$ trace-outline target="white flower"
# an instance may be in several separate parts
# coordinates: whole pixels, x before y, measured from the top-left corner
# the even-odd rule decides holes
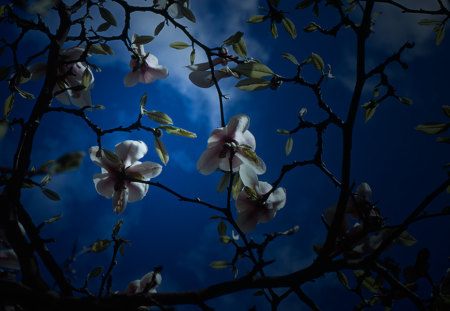
[[[126,295],[132,295],[142,293],[156,293],[156,288],[160,285],[162,281],[162,277],[159,271],[162,271],[159,269],[155,269],[155,271],[150,272],[145,275],[139,280],[135,280],[129,283],[125,291]]]
[[[128,87],[135,86],[138,82],[145,83],[151,83],[158,79],[163,79],[167,77],[169,73],[167,68],[163,66],[158,64],[158,60],[156,56],[145,52],[143,45],[136,44],[132,44],[132,48],[138,56],[132,55],[129,65],[131,72],[126,75],[124,79],[124,85]],[[133,36],[133,42],[136,40],[137,36],[135,33]]]
[[[146,194],[148,190],[148,184],[129,181],[128,178],[146,180],[146,181],[161,174],[162,166],[153,162],[143,162],[137,161],[146,154],[148,150],[147,145],[141,141],[128,140],[115,145],[115,153],[102,149],[101,158],[97,154],[100,148],[97,146],[91,147],[89,150],[91,160],[102,168],[102,174],[95,174],[93,178],[96,189],[99,194],[108,198],[113,198],[113,205],[114,211],[118,214],[122,213],[128,202],[134,202],[142,199]]]
[[[167,11],[170,16],[176,19],[179,19],[184,17],[181,7],[183,6],[187,8],[189,7],[189,1],[175,1],[168,7]],[[166,6],[168,2],[168,0],[158,0],[158,7],[161,9],[165,9]]]
[[[212,76],[212,72],[210,69],[210,65],[208,61],[203,63],[195,64],[185,67],[193,72],[188,76],[192,83],[199,87],[204,88],[209,88],[214,84]],[[233,76],[233,73],[229,70],[223,69],[221,70],[214,70],[214,75],[217,82],[223,78]],[[213,66],[215,66],[219,64],[226,65],[228,61],[226,58],[219,57],[212,60]]]
[[[246,187],[238,196],[236,202],[236,208],[239,215],[236,221],[237,224],[241,230],[247,233],[253,231],[257,223],[266,223],[275,217],[277,211],[283,208],[286,203],[286,192],[284,188],[278,188],[270,194],[266,201],[262,200],[264,195],[268,193],[273,187],[268,183],[259,181],[258,184],[253,191]]]

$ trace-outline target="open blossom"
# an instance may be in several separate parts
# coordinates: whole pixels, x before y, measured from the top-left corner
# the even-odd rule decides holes
[[[125,291],[126,295],[132,295],[142,293],[156,293],[156,288],[160,285],[162,281],[162,277],[160,273],[161,269],[160,267],[156,267],[155,270],[150,272],[146,274],[139,280],[135,280],[129,283]]]
[[[370,187],[367,183],[363,182],[358,187],[355,194],[349,198],[347,204],[346,209],[346,213],[348,213],[351,217],[356,219],[360,218],[360,213],[363,212],[371,207],[371,203],[372,191]]]
[[[185,67],[193,72],[188,76],[192,83],[199,87],[204,88],[208,88],[215,84],[212,77],[212,72],[210,69],[210,65],[208,61],[203,63],[195,64]],[[234,74],[227,68],[219,70],[214,70],[214,75],[217,82],[223,78],[230,77]],[[220,64],[225,65],[229,62],[226,58],[219,57],[212,60],[213,66]]]
[[[126,75],[124,79],[124,85],[128,87],[135,86],[138,82],[145,83],[151,83],[158,79],[163,79],[167,77],[169,73],[167,68],[163,66],[158,64],[158,60],[156,56],[145,52],[143,45],[137,44],[132,44],[133,49],[137,55],[132,55],[129,65],[131,72]],[[135,33],[133,36],[133,42],[136,40],[137,36]]]
[[[254,174],[253,181],[257,174],[263,174],[266,170],[266,166],[262,159],[257,156],[254,152],[256,145],[255,139],[252,133],[248,129],[250,120],[249,117],[243,114],[239,114],[232,117],[229,121],[226,127],[217,128],[213,131],[208,139],[207,148],[200,157],[197,163],[197,167],[201,174],[209,175],[218,168],[224,171],[230,171],[230,158],[232,155],[232,170],[237,171],[243,165],[248,172]]]
[[[241,191],[236,200],[236,208],[239,215],[236,221],[237,224],[241,230],[247,233],[253,231],[257,223],[266,223],[275,217],[277,211],[283,208],[286,203],[286,192],[284,188],[278,188],[274,190],[264,202],[263,196],[273,189],[269,183],[259,181],[253,191],[246,187],[243,191]]]
[[[81,108],[87,106],[91,106],[91,101],[90,90],[94,85],[94,77],[90,67],[85,63],[87,62],[78,61],[85,50],[85,47],[74,47],[69,49],[63,50],[60,53],[62,63],[58,68],[58,82],[54,88],[53,93],[58,100],[64,104],[68,105],[71,103],[76,106]],[[31,80],[35,80],[43,78],[45,76],[47,65],[48,64],[40,62],[32,65],[29,69],[31,76]],[[86,71],[85,81],[87,81],[87,85],[83,88],[83,76]],[[67,90],[61,93],[62,88]]]
[[[147,145],[141,141],[128,140],[115,145],[115,153],[102,149],[101,157],[98,156],[99,146],[90,147],[89,151],[91,160],[102,168],[102,174],[95,174],[93,179],[96,189],[99,194],[108,198],[113,198],[113,208],[116,214],[122,213],[128,202],[134,202],[142,199],[146,194],[148,190],[148,184],[130,181],[127,179],[138,179],[147,181],[154,177],[158,176],[162,170],[162,166],[153,162],[138,162],[148,151]]]
[[[177,0],[179,1],[175,1],[170,5],[169,6],[167,10],[170,16],[176,19],[179,19],[184,17],[181,6],[182,7],[183,6],[187,8],[189,7],[188,0]],[[158,5],[160,9],[164,9],[169,1],[167,0],[158,0]]]

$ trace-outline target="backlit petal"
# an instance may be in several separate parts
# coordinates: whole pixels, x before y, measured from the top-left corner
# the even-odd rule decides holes
[[[136,85],[139,81],[139,72],[137,71],[133,72],[131,72],[126,75],[124,79],[124,85],[127,87],[131,87]]]
[[[149,186],[149,185],[143,183],[135,182],[129,182],[125,184],[128,190],[128,202],[132,203],[140,200],[144,198],[148,190]]]
[[[210,148],[204,151],[199,159],[197,163],[197,168],[199,172],[205,175],[208,175],[215,171],[219,166],[219,161],[220,163],[221,159],[219,156],[222,148],[223,147],[219,146],[218,147]]]
[[[115,152],[124,163],[126,169],[135,162],[143,157],[147,153],[148,149],[147,145],[142,141],[127,140],[120,143],[115,146]]]
[[[116,181],[109,173],[106,173],[102,174],[95,174],[93,178],[94,183],[96,189],[99,194],[106,197],[106,198],[110,198],[113,196],[114,192],[114,188]]]
[[[122,188],[114,192],[113,201],[113,209],[115,213],[119,215],[120,214],[125,210],[128,200],[128,189],[124,188]]]
[[[158,176],[161,173],[162,167],[161,165],[153,162],[144,162],[139,164],[130,166],[127,170],[126,169],[127,174],[134,173],[139,173],[143,178],[147,180],[154,177]]]

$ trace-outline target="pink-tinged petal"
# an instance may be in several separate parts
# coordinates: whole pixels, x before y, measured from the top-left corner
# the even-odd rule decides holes
[[[273,219],[275,217],[277,210],[275,209],[261,209],[263,210],[258,210],[257,221],[258,219],[257,223],[266,223]]]
[[[141,278],[140,283],[139,291],[140,293],[149,292],[156,292],[156,288],[161,284],[162,280],[161,274],[160,273],[156,273],[156,275],[153,271],[148,273]]]
[[[124,85],[127,87],[131,87],[136,85],[139,81],[139,72],[137,71],[133,72],[131,72],[126,75],[124,79]]]
[[[265,173],[266,171],[266,166],[264,162],[261,158],[257,156],[258,161],[256,163],[251,159],[246,156],[240,148],[239,147],[234,157],[240,159],[240,161],[246,165],[252,167],[256,174],[260,175]]]
[[[239,114],[234,116],[228,121],[227,127],[228,135],[231,135],[237,132],[242,133],[243,133],[248,129],[250,122],[250,120],[248,116],[244,114]]]
[[[248,130],[241,134],[240,133],[236,133],[235,140],[240,144],[244,144],[250,146],[254,151],[256,148],[256,142],[253,134],[249,131]]]
[[[42,78],[46,75],[47,64],[43,62],[37,62],[39,63],[35,63],[29,67],[28,68],[31,74],[30,79],[31,80],[33,81],[38,80]]]
[[[126,188],[122,188],[114,192],[113,201],[113,208],[114,212],[118,215],[122,213],[125,209],[128,201],[128,189]]]
[[[258,195],[262,196],[267,193],[273,188],[271,184],[267,183],[268,182],[259,181],[257,187],[255,187],[255,189]]]
[[[258,220],[256,214],[257,214],[255,210],[247,210],[247,211],[240,213],[236,220],[236,222],[238,226],[243,232],[248,233],[252,231],[253,231],[256,226]]]
[[[244,190],[239,193],[235,203],[236,208],[238,213],[241,213],[246,212],[255,208],[255,201],[250,200],[247,194]]]
[[[239,175],[244,185],[250,188],[255,189],[258,185],[258,179],[254,169],[246,165],[241,165],[239,169]]]
[[[125,169],[131,165],[141,158],[147,153],[148,149],[147,145],[142,141],[127,140],[120,143],[115,146],[115,153],[124,163]]]
[[[85,51],[85,47],[80,47],[75,47],[63,50],[60,51],[60,55],[63,56],[65,61],[70,61],[79,60],[81,56],[84,52]]]
[[[161,172],[163,167],[159,164],[152,162],[144,162],[139,164],[135,164],[131,166],[126,170],[127,174],[134,173],[139,173],[143,178],[147,180],[151,178],[157,177]]]
[[[210,135],[207,142],[207,148],[211,148],[215,146],[219,143],[223,145],[223,144],[226,140],[226,131],[225,127],[221,127],[214,130],[213,131]]]
[[[362,201],[369,202],[371,201],[372,193],[372,191],[370,187],[367,183],[363,182],[358,187],[356,193],[361,199]]]
[[[150,54],[146,57],[145,61],[146,65],[151,68],[155,68],[155,66],[158,66],[158,59],[155,55],[151,54]]]
[[[149,186],[150,185],[142,183],[136,182],[128,182],[127,181],[126,186],[128,190],[128,202],[132,203],[140,200],[144,198],[148,190]]]
[[[70,105],[70,101],[69,96],[67,92],[62,92],[64,93],[59,94],[56,96],[55,97],[56,99],[65,105]]]
[[[130,282],[127,287],[125,291],[125,294],[128,295],[132,295],[136,294],[139,288],[140,284],[140,280],[135,280],[131,282]]]
[[[85,106],[91,107],[91,98],[90,93],[87,89],[86,91],[79,91],[77,95],[79,96],[72,96],[71,98],[72,104],[80,108],[87,107]]]
[[[223,147],[219,146],[218,147],[210,148],[204,151],[199,159],[197,163],[197,168],[201,174],[208,175],[214,172],[219,166],[219,162],[221,161],[220,154],[222,148]]]
[[[0,266],[4,267],[9,269],[20,270],[20,264],[17,256],[13,249],[4,249],[0,251]]]
[[[226,157],[220,159],[219,165],[219,169],[228,172],[230,171],[229,162],[230,152],[227,152]],[[243,163],[240,159],[239,157],[234,156],[232,160],[232,168],[233,172],[236,172],[239,168],[242,163]]]
[[[286,202],[286,191],[284,188],[280,187],[280,188],[275,189],[275,191],[271,193],[268,199],[267,198],[267,203],[272,205],[274,210],[279,210],[283,208],[285,206]]]
[[[162,79],[166,78],[169,74],[168,68],[162,65],[157,65],[152,68],[152,72],[153,76],[157,79]]]
[[[102,174],[95,174],[93,177],[94,184],[96,189],[99,194],[107,198],[111,198],[114,194],[114,188],[117,181],[109,173],[106,173]]]
[[[97,151],[98,153],[99,148],[98,146],[94,146],[89,149],[89,151],[90,159],[96,164],[101,167],[105,169],[109,172],[115,173],[120,171],[120,162],[113,162],[108,159],[105,154],[103,150],[102,151],[102,156],[100,157],[97,156]]]
[[[205,63],[200,63],[187,66],[184,67],[192,71],[204,71],[210,69],[210,67],[209,62],[203,62]]]

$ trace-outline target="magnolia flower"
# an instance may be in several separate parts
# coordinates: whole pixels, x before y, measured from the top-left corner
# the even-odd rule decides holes
[[[192,71],[189,76],[189,80],[197,86],[203,88],[208,88],[215,84],[212,77],[212,73],[210,70],[210,65],[208,61],[203,63],[195,64],[194,65],[186,66],[186,68]],[[214,75],[217,82],[223,78],[233,76],[233,74],[230,69],[225,68],[220,70],[214,70]],[[219,57],[212,60],[213,66],[215,66],[219,64],[226,65],[228,61],[226,58]]]
[[[266,223],[275,217],[277,211],[283,208],[286,203],[286,192],[284,188],[278,188],[270,194],[268,198],[264,201],[263,196],[267,193],[272,190],[272,186],[268,183],[259,181],[257,186],[252,190],[246,186],[243,191],[241,191],[236,200],[236,208],[239,215],[236,221],[237,224],[241,230],[247,233],[253,231],[257,223]]]
[[[181,6],[182,7],[183,6],[187,8],[189,7],[188,1],[176,1],[170,5],[169,6],[167,10],[168,13],[172,18],[179,19],[184,17]],[[169,1],[167,0],[158,0],[158,4],[159,8],[164,9]]]
[[[263,174],[266,170],[265,163],[254,152],[256,145],[255,138],[248,129],[250,120],[249,117],[243,114],[239,114],[232,117],[229,121],[226,127],[217,128],[213,131],[208,139],[207,148],[200,157],[197,163],[197,168],[203,175],[209,175],[218,168],[224,171],[230,171],[230,157],[232,157],[232,170],[237,171],[243,164],[248,174],[254,183],[257,174]]]
[[[155,271],[150,272],[145,275],[139,280],[135,280],[129,283],[125,291],[126,295],[130,295],[142,293],[156,293],[156,288],[160,285],[162,281],[162,277],[160,273],[161,268],[156,266]]]
[[[127,140],[116,145],[114,153],[103,148],[99,157],[99,146],[90,147],[89,151],[91,160],[102,168],[102,173],[93,175],[93,179],[96,189],[99,194],[108,198],[113,198],[113,208],[116,214],[122,213],[128,202],[135,202],[142,199],[146,194],[148,190],[148,184],[129,181],[129,178],[133,179],[148,180],[159,175],[163,166],[153,162],[143,162],[137,161],[146,154],[148,150],[147,146],[144,142],[140,141]]]
[[[16,270],[20,270],[20,266],[18,258],[14,250],[10,249],[4,249],[0,250],[0,266],[10,269]]]
[[[78,61],[85,50],[83,47],[74,47],[69,49],[63,50],[60,53],[62,63],[58,68],[58,81],[53,90],[54,97],[64,104],[69,105],[70,103],[81,108],[87,106],[91,106],[91,101],[90,90],[94,84],[94,77],[92,72],[88,65],[84,62]],[[47,63],[36,63],[28,68],[31,74],[30,79],[35,80],[41,79],[46,75]],[[66,91],[62,92],[60,91],[65,89],[68,89]]]
[[[370,187],[367,183],[363,182],[358,187],[355,194],[349,198],[346,208],[346,212],[353,218],[357,219],[361,218],[361,212],[370,209],[371,205],[371,201],[372,191]]]
[[[158,60],[156,56],[145,52],[143,45],[137,44],[132,44],[132,47],[137,56],[133,54],[130,61],[129,65],[131,72],[126,75],[124,79],[124,85],[128,87],[135,86],[138,82],[145,83],[151,83],[158,79],[163,79],[167,77],[169,73],[167,68],[163,66],[158,64]],[[133,36],[133,43],[138,36],[135,33]]]

